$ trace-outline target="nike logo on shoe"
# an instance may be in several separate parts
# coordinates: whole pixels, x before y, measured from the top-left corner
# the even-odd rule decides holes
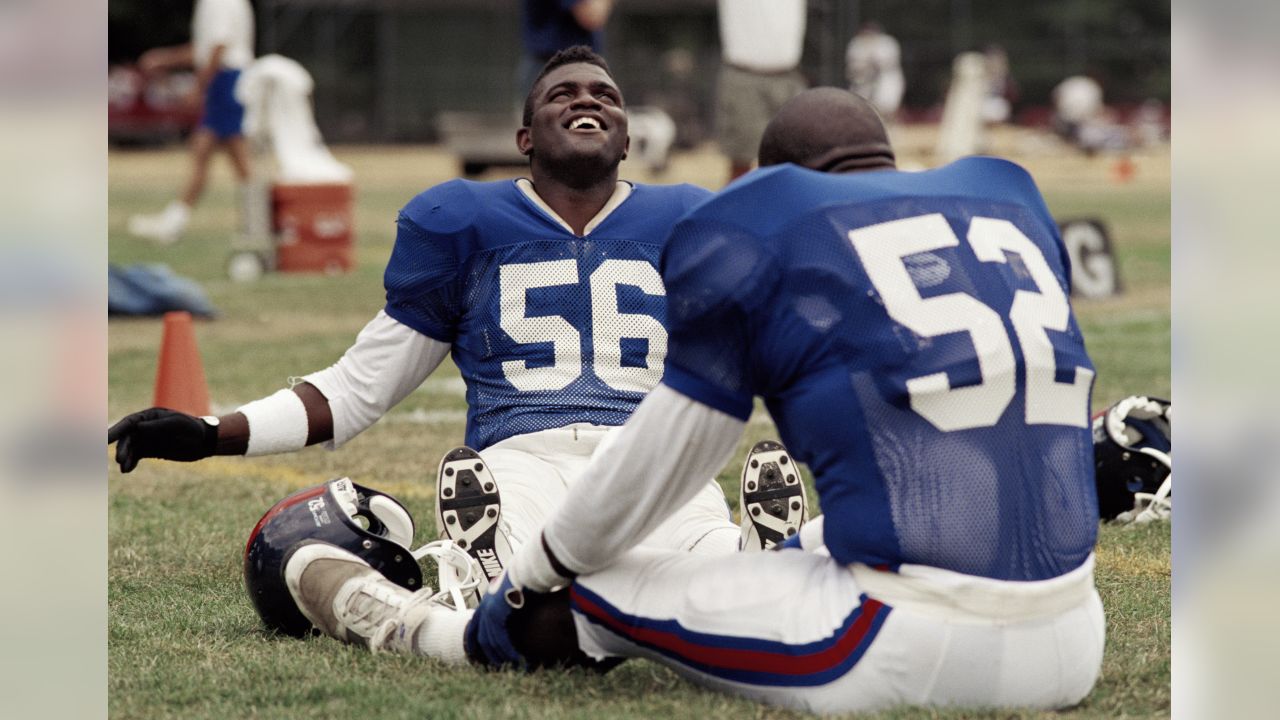
[[[475,555],[489,579],[493,579],[502,573],[503,567],[494,550],[486,548],[476,549]]]

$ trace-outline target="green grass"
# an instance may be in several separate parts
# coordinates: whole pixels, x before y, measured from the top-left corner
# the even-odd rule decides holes
[[[435,718],[786,718],[802,716],[701,690],[652,662],[630,662],[604,677],[579,672],[497,673],[447,668],[431,660],[373,655],[326,638],[296,641],[264,635],[242,588],[240,563],[247,532],[266,508],[292,490],[343,474],[398,496],[421,523],[419,541],[431,530],[432,480],[438,456],[461,440],[464,403],[456,370],[448,363],[383,421],[334,454],[315,448],[291,455],[252,459],[216,458],[193,464],[146,462],[130,476],[109,472],[109,711],[119,718],[338,717]],[[122,230],[128,214],[162,207],[185,170],[180,152],[113,155],[111,159],[110,258],[112,262],[162,262],[204,283],[222,317],[196,327],[214,407],[222,411],[280,388],[289,378],[333,363],[381,304],[381,270],[390,252],[394,213],[414,192],[453,176],[454,166],[429,149],[339,149],[337,153],[357,167],[359,268],[345,277],[274,275],[249,286],[234,285],[223,277],[234,197],[225,175],[217,175],[185,241],[164,250],[131,239]],[[1095,409],[1133,392],[1169,394],[1169,200],[1167,184],[1137,182],[1119,189],[1070,178],[1044,187],[1055,215],[1097,215],[1110,224],[1128,294],[1118,299],[1077,303],[1077,311],[1099,373],[1094,395]],[[1170,537],[1168,525],[1137,528],[1103,527],[1098,548],[1098,583],[1108,615],[1108,642],[1101,682],[1081,707],[1062,713],[901,710],[873,715],[878,718],[1157,717],[1170,714]],[[161,325],[154,320],[114,320],[110,323],[109,412],[113,418],[150,404]],[[753,441],[774,434],[766,417],[753,423],[721,480],[736,506],[736,467]]]

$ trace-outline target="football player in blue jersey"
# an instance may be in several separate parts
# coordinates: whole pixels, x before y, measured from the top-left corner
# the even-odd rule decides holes
[[[634,412],[608,454],[596,458],[535,541],[526,543],[465,628],[468,655],[481,665],[536,665],[545,658],[526,628],[573,614],[577,651],[597,660],[649,657],[706,686],[780,705],[822,712],[864,711],[904,704],[1060,708],[1081,702],[1099,677],[1105,618],[1092,576],[1097,525],[1088,406],[1094,372],[1068,302],[1068,256],[1037,188],[1023,168],[994,158],[968,158],[926,173],[898,172],[884,128],[868,102],[842,90],[823,88],[799,94],[768,125],[760,149],[762,168],[691,211],[676,226],[662,256],[670,337],[663,380]],[[662,518],[695,494],[736,445],[756,396],[762,396],[792,454],[812,469],[824,512],[777,552],[708,557],[633,546]],[[367,597],[387,582],[340,549],[307,546],[286,568],[298,603],[334,635],[350,628],[341,598]],[[405,613],[402,599],[360,605],[390,628],[429,626],[446,613]]]
[[[656,265],[675,219],[711,194],[691,185],[655,186],[618,181],[618,168],[629,147],[623,98],[604,59],[582,46],[562,51],[549,61],[530,89],[516,143],[529,158],[530,179],[493,182],[450,181],[419,194],[399,212],[396,242],[385,273],[386,304],[336,365],[304,377],[300,383],[218,418],[197,418],[156,407],[124,418],[109,431],[121,470],[127,473],[146,457],[188,461],[219,454],[260,454],[290,451],[319,442],[336,449],[373,424],[414,389],[450,354],[465,380],[468,405],[466,444],[443,459],[437,481],[437,528],[472,556],[490,579],[498,575],[513,549],[533,539],[592,457],[606,452],[616,431],[660,378],[666,348],[665,291]],[[786,452],[766,443],[744,471],[748,511],[742,530],[732,522],[723,493],[708,473],[697,492],[647,531],[646,545],[714,555],[738,550],[741,537],[758,550],[795,533],[804,514],[802,488],[794,474],[775,472]]]

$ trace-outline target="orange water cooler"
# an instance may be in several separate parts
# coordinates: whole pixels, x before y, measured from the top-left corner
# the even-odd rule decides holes
[[[301,185],[277,184],[272,187],[272,228],[276,238],[275,270],[286,272],[322,272],[334,274],[350,271],[354,266],[354,242],[353,189],[350,184],[315,184]]]
[[[233,252],[228,264],[228,275],[236,281],[252,281],[271,271],[291,272],[344,273],[354,268],[354,192],[352,183],[287,184],[289,183],[250,182],[243,190],[240,206],[240,227],[232,242]]]

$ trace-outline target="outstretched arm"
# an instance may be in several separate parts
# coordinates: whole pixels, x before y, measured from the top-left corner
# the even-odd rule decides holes
[[[215,455],[243,455],[249,450],[250,428],[248,417],[240,411],[218,417],[197,417],[165,408],[153,407],[127,416],[108,429],[107,443],[117,443],[116,460],[122,472],[131,472],[144,457],[181,461],[195,461]],[[305,444],[310,445],[332,437],[332,417],[324,396],[312,385],[303,382],[291,390],[296,400],[289,401],[303,409],[305,420]]]
[[[450,343],[434,339],[392,318],[384,311],[380,311],[360,333],[354,346],[334,365],[324,370],[305,376],[303,380],[316,388],[326,399],[333,418],[329,435],[316,441],[331,441],[330,450],[339,447],[372,425],[412,392],[440,365],[451,349]]]
[[[451,346],[430,338],[380,313],[361,332],[354,346],[332,367],[308,376],[291,388],[246,405],[212,422],[168,409],[152,408],[127,416],[108,430],[108,444],[117,443],[116,459],[123,473],[131,472],[144,457],[193,462],[214,455],[257,455],[290,451],[329,440],[332,448],[342,444],[374,423],[414,389],[440,364]]]

